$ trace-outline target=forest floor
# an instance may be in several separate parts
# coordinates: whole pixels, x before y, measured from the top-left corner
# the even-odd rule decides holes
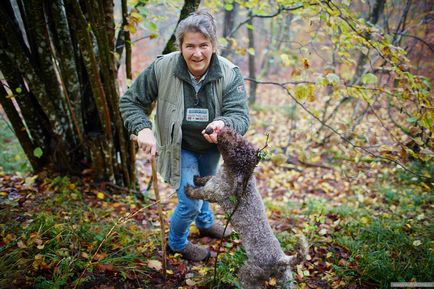
[[[382,162],[358,151],[332,134],[325,144],[321,139],[330,132],[314,133],[320,126],[299,109],[295,109],[279,91],[268,92],[269,97],[251,108],[251,127],[246,137],[260,148],[268,141],[269,158],[259,164],[255,172],[258,188],[262,195],[270,223],[285,252],[292,255],[298,241],[297,234],[305,234],[310,245],[309,256],[293,269],[298,288],[389,288],[391,282],[433,281],[433,185],[424,176],[433,179],[434,167],[428,163],[405,162],[407,171],[392,163]],[[220,240],[199,237],[197,229],[192,225],[190,241],[211,247],[212,255],[208,262],[188,262],[180,258],[179,254],[169,254],[167,260],[167,279],[163,281],[159,218],[152,190],[146,191],[151,174],[149,163],[139,156],[138,167],[141,193],[132,193],[107,183],[91,183],[89,176],[72,177],[2,171],[0,175],[0,288],[239,288],[237,273],[246,258],[236,233],[220,245]],[[176,204],[176,193],[159,179],[167,231],[168,220]],[[366,123],[360,125],[360,131],[375,131],[375,142],[387,144],[387,127],[376,126],[368,114]],[[225,222],[221,210],[215,205],[217,219]],[[267,288],[276,288],[276,279],[267,280]],[[374,142],[371,136],[355,139],[360,142]],[[214,279],[214,267],[218,251],[217,274]]]

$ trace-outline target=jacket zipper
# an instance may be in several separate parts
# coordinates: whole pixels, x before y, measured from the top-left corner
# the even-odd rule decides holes
[[[196,106],[200,105],[199,104],[198,91],[197,93],[196,91],[195,96],[195,101],[194,105]]]

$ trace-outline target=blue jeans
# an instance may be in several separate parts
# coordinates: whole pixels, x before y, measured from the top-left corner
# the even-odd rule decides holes
[[[188,243],[187,237],[188,237],[190,226],[194,220],[199,229],[212,227],[213,222],[213,215],[208,201],[198,200],[191,199],[185,195],[184,189],[187,184],[194,185],[193,178],[195,175],[204,176],[215,175],[219,161],[220,155],[216,147],[203,153],[196,153],[182,149],[181,152],[181,174],[180,185],[177,190],[178,202],[176,209],[171,217],[169,234],[168,239],[168,243],[171,249],[175,251],[182,251]]]

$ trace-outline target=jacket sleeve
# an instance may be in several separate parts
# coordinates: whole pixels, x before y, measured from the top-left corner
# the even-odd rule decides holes
[[[158,93],[158,88],[154,68],[154,62],[138,76],[132,85],[120,99],[119,105],[124,124],[130,134],[136,134],[141,130],[145,128],[152,128],[152,124],[148,117],[151,113],[153,108],[153,102],[157,99]]]
[[[250,123],[249,118],[247,100],[247,96],[244,83],[244,80],[240,72],[238,67],[233,68],[231,72],[234,73],[233,80],[223,89],[222,106],[222,116],[215,118],[215,120],[222,120],[225,124],[227,126],[232,128],[239,133],[243,135],[245,134],[248,128]]]

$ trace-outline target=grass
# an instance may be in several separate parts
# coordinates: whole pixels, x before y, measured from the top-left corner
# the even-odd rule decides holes
[[[95,275],[90,273],[96,271],[104,271],[111,274],[115,274],[125,279],[129,275],[133,274],[142,280],[148,280],[149,270],[144,265],[149,257],[139,248],[146,248],[152,252],[154,248],[153,242],[156,238],[140,228],[131,221],[115,228],[114,233],[107,238],[107,234],[112,228],[116,220],[112,208],[90,206],[82,192],[78,190],[76,185],[67,178],[58,178],[47,182],[49,195],[43,198],[35,197],[30,205],[35,206],[33,211],[25,212],[19,205],[12,202],[1,204],[3,209],[5,205],[10,208],[0,210],[1,236],[4,243],[0,250],[0,288],[10,287],[12,280],[15,287],[56,288],[74,285],[79,281],[81,273],[85,271],[84,277],[80,280],[80,286],[93,281]],[[24,212],[20,217],[20,211]],[[100,244],[101,248],[97,251]]]
[[[25,173],[31,171],[31,167],[24,152],[15,136],[12,128],[0,113],[0,171],[2,170],[8,173],[14,173],[18,172]]]
[[[414,175],[409,176],[406,172],[399,171],[396,175],[380,178],[377,183],[378,187],[377,191],[378,201],[372,204],[360,204],[351,208],[345,205],[333,208],[322,201],[311,200],[307,203],[305,213],[309,214],[315,211],[323,214],[334,213],[342,218],[343,229],[332,233],[331,238],[337,243],[350,250],[353,258],[358,260],[357,270],[344,266],[335,264],[335,268],[338,274],[345,276],[355,275],[362,280],[369,280],[381,288],[389,288],[391,282],[408,282],[412,281],[427,282],[434,280],[434,256],[433,251],[434,227],[432,223],[433,215],[432,207],[434,196],[416,181]],[[418,167],[414,164],[412,169],[417,169],[420,174],[427,174],[428,169],[424,163]],[[348,203],[354,203],[350,197]]]
[[[232,251],[228,253],[222,254],[218,261],[217,266],[216,284],[213,285],[228,285],[232,286],[236,288],[241,288],[238,278],[238,271],[243,265],[247,258],[245,251],[241,247],[237,247],[235,251]],[[214,277],[214,270],[209,270],[205,280],[207,280],[204,285],[207,286],[211,285]]]

